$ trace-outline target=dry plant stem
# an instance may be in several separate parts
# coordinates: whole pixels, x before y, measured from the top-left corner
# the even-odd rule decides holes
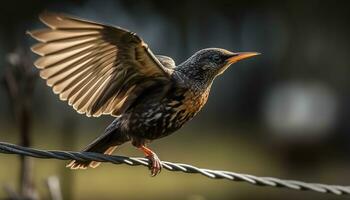
[[[21,52],[17,52],[17,53],[21,60],[15,65],[11,65],[6,69],[4,79],[4,85],[11,103],[11,105],[19,132],[21,146],[30,147],[30,142],[31,116],[31,109],[30,107],[34,89],[34,85],[35,81],[34,74],[29,68],[31,67],[30,62]],[[28,199],[37,199],[37,194],[34,188],[33,182],[32,165],[33,164],[31,159],[22,155],[20,157],[20,194],[21,198]]]

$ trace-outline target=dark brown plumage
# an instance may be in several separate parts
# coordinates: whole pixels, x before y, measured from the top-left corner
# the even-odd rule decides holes
[[[152,175],[156,175],[161,170],[161,164],[156,154],[146,147],[146,143],[168,135],[180,128],[197,114],[207,101],[211,85],[215,77],[222,73],[232,64],[239,60],[257,55],[257,53],[233,53],[223,49],[211,48],[199,51],[177,67],[170,57],[154,55],[143,40],[134,33],[118,27],[109,26],[70,17],[60,14],[45,12],[40,17],[41,21],[49,28],[28,32],[33,37],[40,42],[32,47],[32,51],[41,56],[34,64],[40,71],[40,75],[61,99],[68,102],[79,113],[97,117],[103,114],[115,116],[116,118],[107,128],[104,133],[84,149],[84,151],[112,154],[117,146],[129,141],[145,153],[152,163],[151,170]],[[99,166],[97,162],[88,162],[72,161],[67,166],[73,169]]]

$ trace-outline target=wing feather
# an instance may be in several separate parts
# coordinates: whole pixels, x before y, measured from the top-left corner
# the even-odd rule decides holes
[[[97,30],[56,30],[50,29],[44,28],[46,29],[41,29],[28,32],[27,33],[32,37],[40,42],[46,43],[51,42],[70,39],[77,39],[82,38],[99,36],[100,32]]]
[[[34,64],[40,71],[40,76],[46,80],[48,86],[52,87],[54,93],[59,94],[60,99],[66,101],[79,113],[97,117],[102,114],[119,115],[126,111],[143,91],[149,87],[158,84],[170,83],[170,76],[173,70],[162,60],[155,56],[141,38],[135,34],[119,27],[114,27],[71,17],[61,14],[46,12],[40,15],[40,19],[48,28],[27,32],[31,36],[40,42],[30,49],[41,57],[36,60]]]

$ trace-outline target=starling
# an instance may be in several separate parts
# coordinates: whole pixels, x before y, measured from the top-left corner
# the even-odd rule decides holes
[[[38,17],[48,27],[40,30],[29,31],[28,34],[40,42],[31,47],[32,51],[40,56],[33,64],[40,70],[40,75],[52,89],[55,94],[59,95],[60,100],[67,101],[78,113],[96,117],[103,115],[111,115],[116,119],[105,129],[104,133],[87,146],[83,151],[101,153],[110,155],[117,147],[129,141],[144,153],[151,163],[150,168],[152,177],[156,175],[161,171],[161,163],[157,155],[146,146],[150,141],[167,136],[180,128],[197,114],[206,103],[213,80],[222,73],[232,64],[243,59],[259,54],[255,52],[234,53],[220,48],[209,48],[201,50],[177,66],[172,58],[160,55],[154,55],[145,42],[136,34],[125,29],[84,20],[57,13],[45,12]],[[97,167],[100,163],[94,161],[90,162],[73,160],[66,166],[72,169],[84,169],[89,166],[93,168]]]

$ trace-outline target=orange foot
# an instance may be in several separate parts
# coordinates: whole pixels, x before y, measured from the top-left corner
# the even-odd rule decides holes
[[[151,163],[150,167],[149,167],[151,171],[151,176],[153,177],[160,173],[162,168],[162,165],[160,160],[156,154],[151,150],[143,145],[142,144],[139,148],[145,155],[150,161]]]

